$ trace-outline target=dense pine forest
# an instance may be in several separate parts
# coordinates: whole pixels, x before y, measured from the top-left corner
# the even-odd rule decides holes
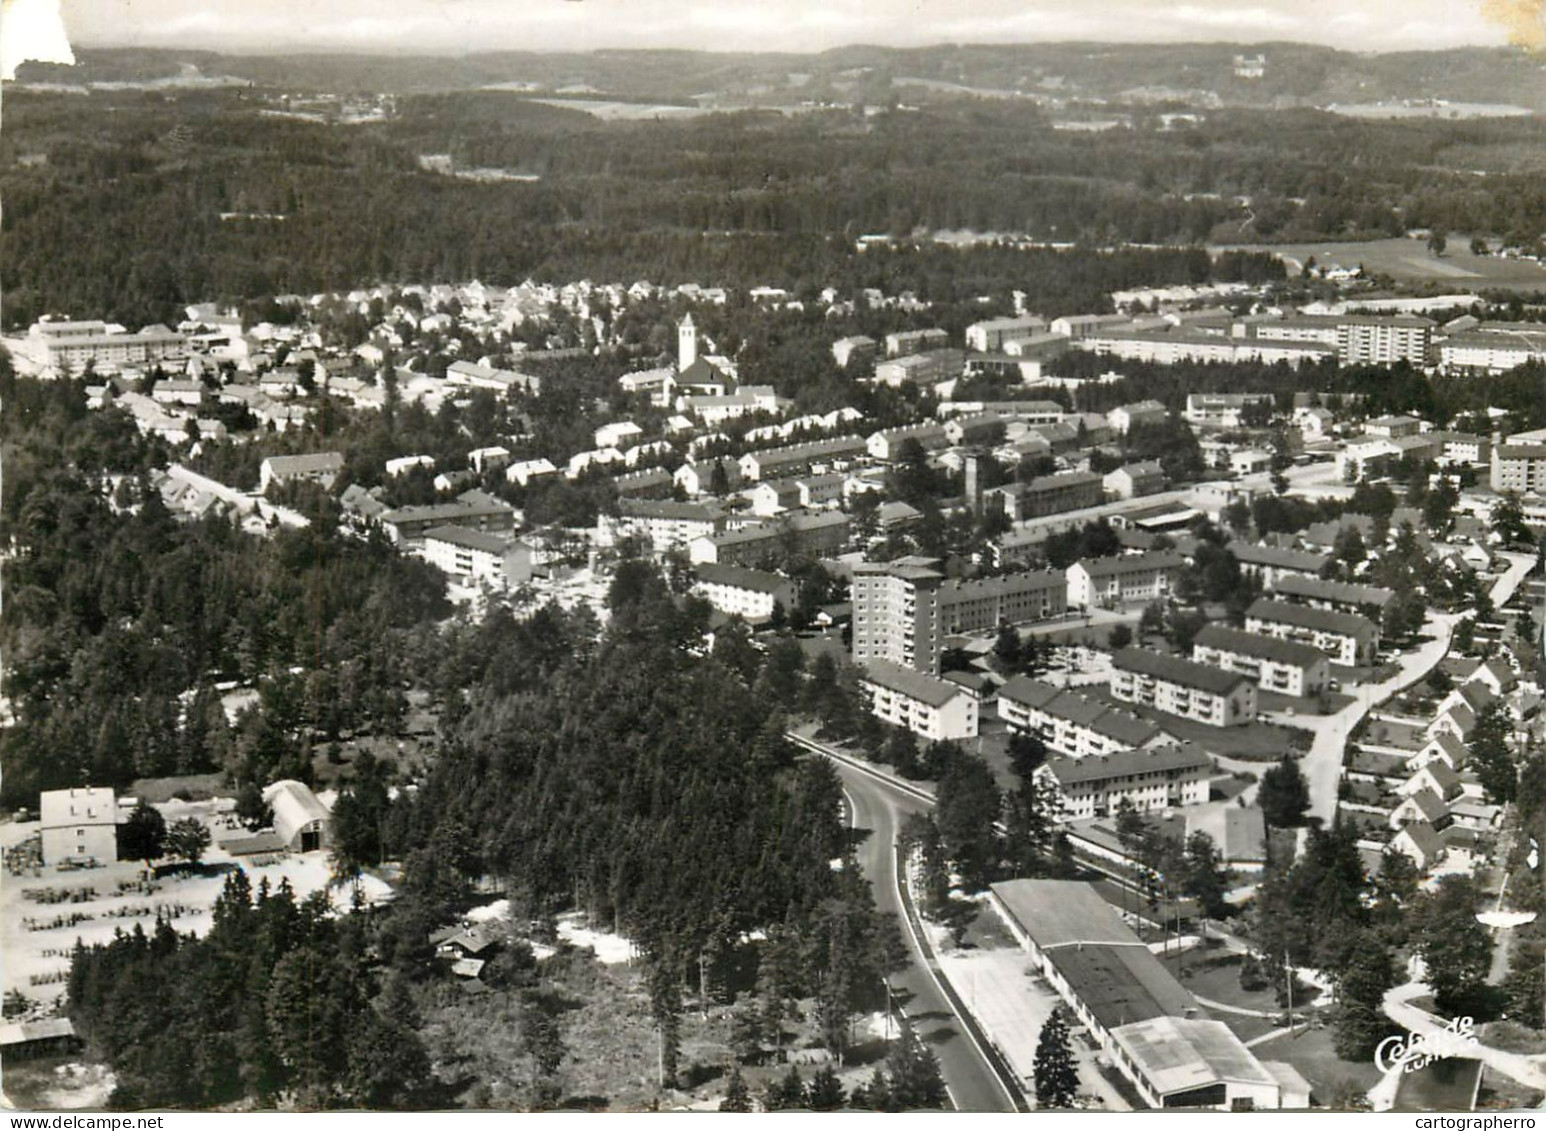
[[[947,228],[1022,233],[1041,241],[1092,246],[1380,237],[1428,226],[1529,244],[1546,224],[1546,189],[1510,155],[1539,149],[1537,120],[1368,122],[1311,111],[1218,110],[1179,130],[1139,108],[1131,127],[1095,133],[1061,130],[1035,105],[964,100],[866,115],[839,108],[790,116],[751,110],[678,121],[608,122],[499,91],[403,96],[384,122],[332,124],[265,115],[243,89],[172,92],[94,92],[85,97],[10,91],[0,162],[8,205],[4,221],[7,325],[24,325],[47,310],[110,317],[132,324],[173,317],[180,303],[345,289],[375,282],[589,278],[783,286],[809,295],[830,284],[846,295],[870,285],[944,301],[1019,287],[1047,314],[1098,308],[1105,289],[1199,280],[1195,270],[990,248],[859,252],[858,235]],[[536,177],[532,182],[476,183],[419,169],[419,157],[431,153]],[[1472,174],[1449,171],[1458,159],[1488,175],[1484,194]],[[93,216],[91,239],[80,238],[79,216]]]

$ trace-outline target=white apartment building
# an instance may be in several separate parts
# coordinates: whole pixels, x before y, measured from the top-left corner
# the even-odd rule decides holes
[[[1149,750],[1173,741],[1163,730],[1141,718],[1070,690],[1065,690],[1026,676],[1015,676],[999,690],[998,714],[1011,730],[1040,737],[1052,754],[1071,759],[1110,755],[1131,750]]]
[[[1124,750],[1077,759],[1052,757],[1035,771],[1036,780],[1052,787],[1058,798],[1063,819],[1078,820],[1112,816],[1127,802],[1139,812],[1158,811],[1176,807],[1204,804],[1209,799],[1209,780],[1215,769],[1213,761],[1202,749],[1191,744],[1169,744],[1150,750]]]
[[[852,658],[862,665],[878,659],[937,676],[942,646],[940,592],[944,578],[934,559],[907,557],[888,563],[858,563],[854,568],[850,587],[853,611]]]
[[[66,860],[77,861],[94,860],[103,865],[117,862],[117,803],[113,789],[85,787],[41,792],[40,800],[41,853],[44,865],[56,865]]]
[[[1232,629],[1216,624],[1208,624],[1194,638],[1192,657],[1194,662],[1241,674],[1255,681],[1260,689],[1297,697],[1317,696],[1326,686],[1329,679],[1329,660],[1323,652],[1306,644]]]
[[[730,565],[703,563],[695,568],[696,579],[692,591],[705,599],[715,608],[729,616],[738,616],[750,623],[759,624],[770,620],[779,606],[787,613],[793,608],[797,589],[790,579],[777,574]]]
[[[1246,724],[1254,720],[1257,712],[1256,687],[1242,675],[1199,664],[1173,656],[1128,646],[1114,654],[1110,691],[1118,701],[1139,704],[1205,724],[1220,727]]]
[[[976,698],[962,686],[883,660],[867,662],[860,684],[870,696],[872,713],[884,722],[904,728],[931,741],[972,738],[978,735],[978,704]]]
[[[1261,598],[1253,603],[1246,613],[1246,632],[1265,634],[1281,639],[1307,644],[1325,653],[1333,663],[1350,667],[1371,663],[1378,648],[1380,633],[1378,626],[1361,616]]]
[[[1158,550],[1141,553],[1081,560],[1066,570],[1068,605],[1073,608],[1111,607],[1129,602],[1158,600],[1167,597],[1186,565],[1184,557],[1173,550]]]

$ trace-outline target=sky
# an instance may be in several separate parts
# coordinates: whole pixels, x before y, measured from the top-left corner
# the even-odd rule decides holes
[[[492,50],[572,50],[675,47],[715,50],[817,51],[853,43],[913,46],[940,43],[1042,42],[1063,40],[1255,42],[1293,39],[1357,50],[1397,50],[1504,44],[1509,37],[1499,12],[1539,24],[1544,0],[1124,0],[518,0],[5,0],[6,6],[60,6],[68,40],[76,46],[177,46],[240,53],[305,50],[376,52],[456,53]]]

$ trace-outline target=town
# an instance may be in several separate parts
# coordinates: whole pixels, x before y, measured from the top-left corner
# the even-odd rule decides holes
[[[938,1048],[936,1072],[975,1105],[1249,1110],[1538,1103],[1543,999],[1536,830],[1545,800],[1541,690],[1546,604],[1539,532],[1546,523],[1546,330],[1472,296],[1383,296],[1354,272],[1317,281],[1339,295],[1288,306],[1276,284],[1217,282],[1112,292],[1106,311],[1046,317],[1017,294],[982,297],[983,318],[945,328],[917,295],[625,283],[405,285],[271,299],[259,309],[196,304],[174,328],[46,318],[4,342],[17,372],[137,455],[79,472],[118,519],[218,527],[283,554],[301,578],[345,544],[393,563],[407,603],[432,579],[469,632],[563,616],[561,638],[654,631],[751,678],[751,693],[779,706],[771,742],[835,767],[853,823],[873,822],[856,860],[909,943],[885,976],[878,1028],[913,1049],[943,1023],[963,1036]],[[51,1055],[80,1041],[69,1017],[91,1016],[84,955],[135,921],[217,939],[230,930],[231,878],[296,903],[342,891],[361,914],[387,914],[405,879],[388,848],[389,794],[424,792],[442,718],[401,662],[384,674],[222,670],[171,705],[173,731],[212,725],[237,736],[223,765],[137,748],[130,776],[85,752],[78,782],[27,768],[37,787],[6,825],[6,1055]],[[843,1022],[786,1051],[784,1033],[739,1039],[732,1068],[676,1085],[680,1103],[762,1107],[842,1103],[930,1107],[939,1097],[893,1054],[872,1076]],[[650,943],[572,906],[535,934],[491,867],[443,923],[406,920],[444,977],[477,997],[569,946],[630,968]],[[1395,1028],[1434,1040],[1461,1009],[1487,1017],[1461,1074],[1378,1069],[1367,1054]],[[662,1065],[684,1053],[676,1013],[659,1014]],[[692,955],[690,989],[709,1016],[707,958]],[[549,1077],[563,1057],[524,1038]],[[798,356],[819,384],[780,369]]]

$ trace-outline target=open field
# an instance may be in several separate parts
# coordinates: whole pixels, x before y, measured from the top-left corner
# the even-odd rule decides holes
[[[1272,252],[1284,258],[1291,272],[1297,272],[1311,256],[1320,268],[1362,268],[1368,273],[1389,275],[1394,280],[1407,282],[1430,281],[1463,291],[1513,286],[1546,288],[1546,268],[1530,261],[1471,255],[1468,236],[1450,235],[1445,253],[1441,258],[1429,254],[1424,240],[1400,238],[1361,242],[1238,245],[1245,250]],[[1211,248],[1215,253],[1226,248]]]

